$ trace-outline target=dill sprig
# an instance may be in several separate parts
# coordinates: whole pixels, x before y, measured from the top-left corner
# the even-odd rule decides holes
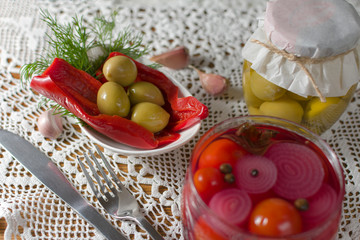
[[[52,34],[47,33],[46,36],[47,36],[50,47],[48,54],[48,59],[61,58],[65,60],[69,63],[76,68],[80,69],[85,71],[90,64],[90,62],[87,56],[87,51],[94,45],[92,40],[90,40],[90,36],[86,29],[83,25],[83,18],[74,17],[72,23],[64,25],[59,25],[56,18],[54,18],[47,12],[42,11],[43,20],[48,25],[50,29]]]
[[[35,62],[22,66],[21,71],[21,81],[29,81],[32,76],[41,74],[50,65],[54,58],[62,58],[76,68],[85,71],[94,77],[96,71],[111,52],[117,51],[136,59],[148,53],[148,49],[142,45],[142,35],[132,33],[128,27],[119,33],[114,34],[116,25],[115,23],[117,12],[113,12],[108,20],[103,16],[99,16],[95,18],[93,23],[89,23],[87,27],[82,17],[73,17],[71,22],[67,24],[60,24],[56,18],[50,15],[48,11],[41,10],[41,18],[49,27],[51,33],[46,33],[47,41],[49,48],[45,56],[41,56]],[[103,48],[103,55],[98,57],[94,62],[90,60],[88,54],[89,50],[99,46]]]
[[[28,83],[33,76],[42,74],[50,65],[55,58],[62,58],[76,68],[85,71],[94,77],[96,72],[100,67],[110,53],[115,51],[120,52],[136,59],[148,53],[148,49],[142,45],[142,35],[131,32],[129,28],[125,28],[122,32],[115,34],[116,20],[116,16],[118,12],[114,11],[108,20],[103,16],[97,16],[92,23],[86,24],[83,18],[77,16],[73,17],[71,22],[66,24],[60,24],[56,17],[51,16],[48,11],[41,10],[41,20],[46,23],[50,30],[46,35],[48,50],[45,55],[41,55],[35,62],[23,65],[20,70],[20,78],[22,84]],[[90,59],[88,55],[89,50],[101,46],[103,54],[94,60]],[[50,106],[56,109],[59,114],[66,115],[73,115],[55,102]],[[42,100],[41,105],[48,102]]]

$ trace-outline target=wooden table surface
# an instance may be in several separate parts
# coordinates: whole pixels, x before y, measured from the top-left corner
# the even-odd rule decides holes
[[[4,239],[4,235],[5,229],[7,225],[6,220],[5,222],[5,218],[0,218],[0,238],[1,240]],[[18,237],[15,238],[13,235],[11,239],[19,239],[19,240],[22,238]]]
[[[4,218],[1,218],[0,221],[0,238],[3,239],[4,239],[4,232],[7,224]]]

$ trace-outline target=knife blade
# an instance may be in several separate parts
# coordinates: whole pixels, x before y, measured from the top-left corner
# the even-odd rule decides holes
[[[108,239],[126,240],[127,239],[96,210],[93,206],[89,204],[71,184],[63,174],[51,160],[43,153],[35,147],[32,144],[21,137],[15,134],[0,128],[0,144],[11,153],[12,156],[16,159],[31,173],[35,176],[45,185],[62,199],[84,218],[102,233]]]

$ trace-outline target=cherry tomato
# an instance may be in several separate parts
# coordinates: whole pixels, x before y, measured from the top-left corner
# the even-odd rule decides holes
[[[239,145],[230,139],[223,138],[215,141],[208,145],[201,155],[199,161],[199,168],[212,167],[219,169],[220,165],[224,163],[229,163],[233,168],[236,162],[236,161],[245,155],[246,151]]]
[[[196,223],[194,227],[194,236],[195,240],[224,240],[228,239],[222,236],[213,229],[213,227],[209,226],[206,221],[205,218],[201,217],[200,217]]]
[[[265,236],[278,237],[291,235],[296,234],[301,232],[302,228],[302,224],[301,217],[299,213],[293,205],[285,200],[278,198],[269,198],[262,201],[256,205],[252,212],[250,216],[249,225],[249,230],[250,232]]]
[[[196,171],[194,175],[194,183],[195,187],[199,194],[201,196],[205,203],[209,203],[208,202],[213,195],[225,187],[224,175],[220,172],[220,170],[213,168],[201,168]]]

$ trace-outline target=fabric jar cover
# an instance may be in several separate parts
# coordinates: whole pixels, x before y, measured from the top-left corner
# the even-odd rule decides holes
[[[311,96],[320,96],[313,85],[315,84],[323,97],[333,97],[344,96],[353,85],[358,82],[360,71],[359,60],[360,46],[359,42],[360,36],[360,17],[352,5],[343,0],[275,0],[268,2],[264,20],[250,38],[244,47],[242,54],[245,59],[252,63],[251,68],[266,79],[279,86],[304,97]],[[297,62],[289,59],[267,47],[263,45],[270,46],[296,57],[301,57],[306,60],[320,60],[319,62],[311,63],[305,62],[303,65],[311,75],[315,83],[312,83],[310,78]]]

